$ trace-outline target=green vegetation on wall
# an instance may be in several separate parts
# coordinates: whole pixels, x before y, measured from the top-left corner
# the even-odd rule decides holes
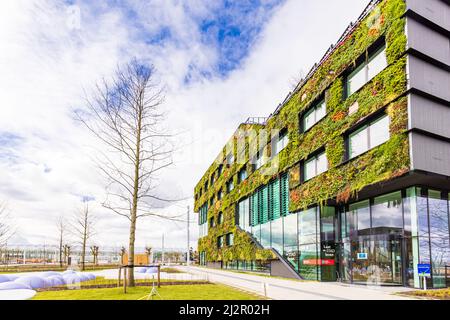
[[[226,147],[220,158],[207,171],[195,189],[196,199],[195,207],[196,211],[221,189],[225,191],[225,184],[230,179],[234,180],[235,189],[214,204],[208,213],[208,218],[215,217],[216,221],[219,212],[223,212],[225,218],[223,224],[209,229],[208,236],[199,240],[199,251],[206,251],[207,261],[219,261],[269,259],[274,255],[268,250],[258,249],[249,235],[235,226],[235,205],[241,199],[250,195],[257,189],[288,170],[291,178],[290,187],[290,211],[295,211],[334,198],[339,202],[346,202],[354,194],[369,185],[387,180],[405,174],[409,168],[408,140],[406,135],[407,123],[407,102],[403,95],[407,88],[405,48],[406,47],[405,20],[401,17],[406,8],[404,0],[385,0],[380,3],[364,21],[351,33],[319,67],[310,79],[290,99],[278,113],[270,118],[266,126],[242,124],[229,143],[236,141],[240,130],[280,129],[287,128],[289,133],[289,145],[265,166],[268,167],[278,160],[278,170],[273,174],[262,174],[263,168],[254,172],[249,161],[251,155],[245,154],[246,164],[235,163],[228,167],[224,166],[223,173],[207,191],[203,190],[204,185],[217,170],[227,153]],[[355,159],[345,162],[345,145],[344,134],[375,112],[383,112],[384,109],[390,116],[391,139],[386,143],[361,155]],[[388,67],[357,92],[346,99],[344,93],[345,71],[355,67],[359,57],[366,54],[369,47],[380,39],[385,39]],[[299,179],[301,174],[299,164],[320,148],[325,148],[329,164],[329,171],[301,185]],[[299,122],[299,115],[306,111],[315,101],[325,96],[327,107],[327,116],[305,133],[300,133]],[[234,232],[234,246],[217,249],[217,237]],[[238,185],[237,172],[245,166],[250,177]],[[265,150],[270,154],[270,142]],[[234,142],[234,149],[236,156],[237,147]],[[349,114],[350,108],[354,113]]]

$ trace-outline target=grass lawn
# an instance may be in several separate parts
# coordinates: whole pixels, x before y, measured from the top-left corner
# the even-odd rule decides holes
[[[450,288],[445,288],[447,289],[443,289],[425,290],[408,292],[407,295],[409,295],[419,297],[420,297],[443,300],[450,300]]]
[[[203,285],[193,285],[165,286],[158,289],[159,293],[164,300],[255,300],[262,299],[262,297],[248,293],[223,285],[209,284]],[[123,288],[99,289],[73,290],[39,292],[32,300],[137,300],[149,294],[151,287],[137,287],[133,288],[128,288],[128,294],[123,294]],[[160,300],[160,297],[155,297],[155,300]]]

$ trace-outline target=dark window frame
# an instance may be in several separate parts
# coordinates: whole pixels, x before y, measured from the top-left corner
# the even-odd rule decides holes
[[[302,184],[309,181],[313,179],[314,178],[308,179],[310,180],[305,180],[305,167],[306,163],[312,159],[312,158],[316,158],[323,153],[325,153],[326,156],[326,149],[324,145],[313,152],[305,159],[300,162],[300,183]],[[317,163],[316,165],[316,171],[317,169]],[[317,177],[318,175],[314,176]]]
[[[324,91],[315,99],[311,102],[307,108],[300,112],[298,117],[299,119],[299,134],[303,134],[308,132],[318,124],[324,120],[328,114],[327,101],[326,96]],[[314,125],[307,129],[304,128],[304,117],[309,113],[317,108],[323,101],[325,104],[325,108],[326,112],[324,117],[314,123]]]
[[[374,56],[378,52],[384,47],[386,50],[387,44],[385,35],[382,35],[369,46],[366,51],[359,56],[355,61],[355,64],[348,68],[343,72],[343,95],[344,101],[350,97],[351,95],[348,95],[348,80],[350,76],[353,72],[359,68],[364,64],[367,64]],[[360,88],[352,94],[352,95],[364,88],[366,84],[370,81],[368,81],[365,85]],[[388,65],[389,67],[389,62]]]
[[[344,133],[343,137],[345,142],[344,163],[350,161],[359,157],[368,152],[374,148],[370,146],[370,126],[385,117],[385,116],[389,118],[389,121],[391,121],[389,114],[387,112],[386,108],[383,108],[366,117],[366,118],[359,122]],[[366,151],[354,157],[351,157],[350,152],[350,137],[359,131],[364,129],[366,126],[368,130],[367,139],[367,143],[369,147]],[[385,143],[392,137],[390,132],[390,128],[388,128],[390,137]]]

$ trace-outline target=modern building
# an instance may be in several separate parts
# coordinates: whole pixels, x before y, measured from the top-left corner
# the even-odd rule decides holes
[[[357,22],[350,25],[339,40],[268,118],[251,118],[241,125],[195,187],[195,208],[199,215],[200,238],[198,244],[201,264],[213,267],[268,271],[274,274],[312,280],[421,287],[425,268],[430,265],[430,274],[426,279],[428,287],[444,287],[450,273],[449,203],[450,187],[450,8],[448,1],[438,0],[372,0]]]

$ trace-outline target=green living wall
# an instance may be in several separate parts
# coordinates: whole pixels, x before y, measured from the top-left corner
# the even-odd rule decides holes
[[[241,130],[282,129],[287,127],[289,134],[289,144],[272,161],[262,168],[252,173],[251,163],[224,166],[223,173],[207,191],[200,190],[218,168],[226,153],[225,147],[223,154],[207,171],[195,189],[196,198],[195,207],[196,211],[221,189],[225,191],[225,183],[233,178],[235,189],[213,205],[208,212],[208,218],[217,216],[221,211],[224,215],[225,219],[223,224],[209,229],[208,236],[199,240],[199,251],[205,251],[209,261],[218,261],[268,259],[273,258],[273,254],[267,250],[259,249],[249,235],[235,226],[235,205],[239,200],[252,194],[260,187],[267,184],[284,173],[289,172],[290,180],[289,187],[290,197],[289,210],[293,212],[335,197],[340,202],[346,202],[353,195],[366,186],[404,175],[409,169],[409,159],[407,131],[407,102],[404,96],[407,87],[405,50],[406,44],[405,21],[402,16],[406,8],[403,0],[385,0],[351,33],[319,67],[310,79],[290,99],[278,113],[270,118],[266,126],[243,124],[229,141],[236,155],[244,151],[237,150],[236,141]],[[344,133],[368,116],[383,109],[390,115],[391,139],[386,143],[346,163],[344,157],[345,152]],[[344,98],[344,72],[355,65],[357,59],[365,54],[372,44],[384,36],[386,43],[388,67],[373,79],[359,91],[348,98]],[[300,183],[300,162],[308,158],[311,153],[325,147],[330,169],[325,173],[305,183]],[[309,108],[312,103],[324,94],[327,105],[327,116],[305,134],[299,131],[299,114]],[[218,250],[216,245],[217,237],[233,231],[235,245]],[[237,178],[237,172],[245,166],[250,176],[239,185]],[[262,174],[265,168],[273,165],[274,161],[278,166],[277,170],[268,174]],[[348,109],[357,106],[357,111],[350,115]],[[244,150],[246,162],[252,156]],[[270,140],[265,152],[270,155]]]

